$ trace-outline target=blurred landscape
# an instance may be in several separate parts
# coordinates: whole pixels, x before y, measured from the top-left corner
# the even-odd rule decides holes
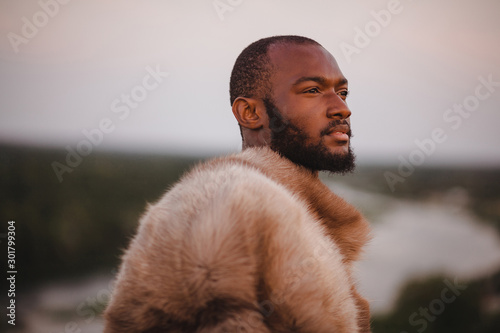
[[[60,181],[51,166],[54,161],[64,163],[67,151],[2,145],[0,149],[0,210],[1,218],[0,237],[2,254],[7,254],[5,236],[8,220],[16,220],[16,263],[18,271],[16,285],[17,318],[15,330],[2,319],[2,331],[49,333],[72,332],[100,332],[103,326],[99,316],[106,305],[121,253],[133,235],[147,203],[155,202],[189,167],[211,156],[179,156],[93,152]],[[363,264],[359,268],[361,286],[374,296],[386,281],[387,294],[373,299],[373,332],[500,332],[500,168],[440,168],[419,167],[391,192],[383,174],[387,171],[397,172],[397,166],[375,166],[361,165],[354,174],[346,176],[321,175],[331,188],[356,206],[367,216],[374,228],[374,252],[381,257],[370,256],[370,247]],[[410,261],[411,255],[398,248],[384,248],[385,235],[403,229],[395,236],[404,245],[415,241],[421,260]],[[413,268],[400,273],[400,286],[383,277],[391,270],[383,268],[382,263],[398,268]],[[467,286],[456,291],[452,302],[450,293],[443,299],[443,290],[450,285]],[[456,225],[456,230],[466,230],[461,234],[446,236]],[[6,268],[6,255],[1,255],[0,262]],[[406,255],[404,261],[398,261],[398,254]],[[431,257],[425,249],[434,251]]]

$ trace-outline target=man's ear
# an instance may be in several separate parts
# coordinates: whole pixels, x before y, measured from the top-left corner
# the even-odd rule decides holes
[[[264,127],[267,121],[267,115],[263,103],[256,99],[243,97],[238,97],[233,103],[232,107],[232,111],[239,124],[243,127],[249,129],[256,130]]]

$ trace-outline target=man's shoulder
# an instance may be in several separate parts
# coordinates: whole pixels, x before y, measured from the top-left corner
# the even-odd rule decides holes
[[[280,159],[279,155],[266,148],[250,148],[241,152],[224,156],[216,157],[199,163],[186,172],[173,187],[168,190],[167,194],[172,192],[177,193],[188,191],[204,192],[208,189],[213,189],[223,187],[235,187],[250,183],[256,186],[263,182],[275,182],[266,174],[265,170],[277,165]]]
[[[248,148],[243,151],[225,156],[218,157],[207,160],[196,165],[181,178],[181,181],[195,177],[210,177],[217,175],[224,174],[228,176],[237,176],[241,174],[256,173],[264,174],[266,169],[270,169],[278,167],[283,164],[283,158],[278,154],[266,147],[257,147],[255,148]]]
[[[233,202],[239,202],[241,207],[262,206],[264,202],[279,202],[280,198],[285,201],[295,198],[288,188],[266,173],[261,167],[261,162],[255,162],[257,158],[267,160],[275,154],[263,149],[253,149],[223,157],[219,157],[202,162],[195,166],[185,174],[181,178],[175,185],[168,189],[160,199],[149,207],[160,211],[167,210],[171,212],[200,211],[215,203],[223,206]]]

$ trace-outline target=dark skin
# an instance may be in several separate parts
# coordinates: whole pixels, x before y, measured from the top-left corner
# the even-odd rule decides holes
[[[308,44],[303,45],[291,44],[271,46],[268,52],[272,63],[275,70],[271,78],[272,92],[272,98],[276,107],[280,110],[284,120],[298,127],[308,135],[312,143],[319,143],[322,138],[329,152],[346,154],[349,146],[349,138],[346,134],[350,128],[346,125],[341,125],[329,130],[329,125],[333,119],[346,120],[349,124],[351,112],[345,102],[348,91],[348,84],[333,56],[321,46]],[[243,149],[256,146],[269,146],[271,142],[271,131],[269,127],[270,120],[267,114],[262,98],[253,98],[239,97],[233,102],[232,111],[242,128],[243,140]]]
[[[272,45],[268,52],[274,70],[271,79],[272,91],[270,97],[276,109],[280,111],[282,118],[282,122],[290,124],[300,129],[305,136],[293,136],[298,138],[306,137],[304,146],[325,147],[330,154],[349,156],[349,146],[350,118],[351,112],[346,103],[348,91],[348,82],[340,70],[336,61],[330,53],[321,46],[309,44]],[[234,101],[232,109],[235,116],[241,126],[243,139],[243,149],[262,146],[271,146],[272,130],[270,125],[274,120],[269,118],[264,101],[265,95],[260,98],[239,97]],[[370,332],[369,305],[357,292],[353,286],[351,293],[355,298],[360,314],[358,321],[363,332]],[[337,120],[348,124],[336,124],[332,127],[333,120]],[[318,171],[311,168],[313,176],[318,177]],[[311,195],[310,202],[317,202],[318,198]],[[332,234],[338,237],[339,233],[336,229]],[[297,144],[292,140],[293,144],[292,149],[296,149]],[[350,233],[346,238],[354,237]]]

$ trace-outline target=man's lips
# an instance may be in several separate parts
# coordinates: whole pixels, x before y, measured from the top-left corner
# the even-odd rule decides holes
[[[341,141],[347,141],[349,140],[349,136],[345,133],[339,132],[333,132],[329,134],[329,136],[334,137],[336,140]]]
[[[337,140],[340,141],[348,141],[350,136],[350,129],[348,125],[335,125],[337,126],[333,127],[326,132],[326,135],[333,137]]]

